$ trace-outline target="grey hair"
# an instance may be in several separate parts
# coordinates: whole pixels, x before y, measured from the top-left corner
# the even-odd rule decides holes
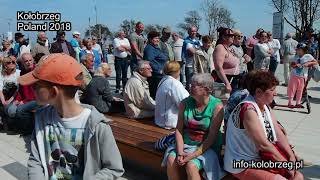
[[[120,35],[120,33],[126,33],[122,30],[121,30],[117,32],[117,37],[121,36]]]
[[[293,33],[289,32],[288,34],[287,32],[286,38],[291,38],[295,35]]]
[[[196,28],[197,30],[198,32],[198,30],[197,26],[193,25],[190,25],[188,28],[188,32],[189,34],[192,30],[192,28]]]
[[[149,61],[141,60],[139,60],[137,64],[136,72],[137,70],[137,72],[142,69],[145,68],[146,63],[148,66],[150,64]]]
[[[208,88],[208,92],[211,93],[213,89],[214,80],[211,75],[212,74],[206,73],[201,73],[193,75],[191,82],[191,83],[195,83],[204,87]]]
[[[106,69],[110,66],[106,63],[101,63],[97,69],[95,70],[94,75],[97,76],[105,76],[105,73]]]
[[[89,56],[92,56],[94,59],[94,55],[90,53],[85,53],[87,54],[82,55],[80,59],[80,62],[82,62],[86,61]]]
[[[37,35],[38,39],[40,36],[40,35],[44,33],[45,35],[45,31],[39,31]]]

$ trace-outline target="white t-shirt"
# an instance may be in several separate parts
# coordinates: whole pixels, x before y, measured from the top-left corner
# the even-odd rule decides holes
[[[53,175],[50,177],[60,177],[67,178],[72,177],[72,179],[82,179],[83,174],[81,172],[86,164],[80,162],[84,159],[85,137],[85,131],[87,122],[91,112],[91,109],[85,108],[79,115],[69,118],[60,118],[56,110],[48,114],[47,118],[51,120],[47,121],[53,123],[48,123],[45,127],[44,133],[46,149],[45,154],[46,152],[47,162],[49,167],[54,167],[48,169],[49,173]],[[65,162],[65,166],[61,163],[58,162]],[[70,158],[69,162],[64,160]]]
[[[118,38],[115,38],[113,41],[114,52],[114,56],[121,58],[126,58],[128,55],[129,54],[125,51],[123,51],[123,52],[117,49],[118,47],[123,46],[129,46],[130,48],[130,44],[128,39],[126,38],[122,39]]]
[[[273,55],[276,56],[277,60],[276,58],[277,62],[280,62],[280,52],[281,46],[279,40],[275,39],[271,40],[273,41],[268,42],[269,46],[273,49],[274,53]]]
[[[173,46],[174,56],[175,61],[181,61],[182,57],[182,49],[184,40],[180,38],[175,42],[174,42]]]
[[[311,54],[306,54],[301,57],[300,57],[296,55],[294,58],[294,62],[296,62],[298,64],[302,65],[315,59],[314,58]],[[294,75],[301,77],[303,77],[307,78],[308,76],[308,67],[296,67],[298,68],[293,68],[291,73]]]
[[[100,45],[96,43],[93,47],[93,49],[98,51],[100,55],[101,53],[102,55],[102,50]]]
[[[2,92],[4,88],[5,89],[6,88],[6,84],[13,83],[17,86],[18,86],[18,78],[20,75],[20,73],[21,71],[17,69],[16,72],[8,76],[3,76],[0,72],[0,89]]]
[[[179,109],[178,108],[181,101],[189,96],[189,94],[184,87],[181,82],[177,80],[170,76],[165,76],[160,82],[157,90],[156,97],[155,118],[155,124],[159,126],[167,129],[176,128],[177,125]]]

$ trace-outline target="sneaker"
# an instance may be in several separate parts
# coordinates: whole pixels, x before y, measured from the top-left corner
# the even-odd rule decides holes
[[[299,108],[303,108],[305,107],[301,104],[298,104],[294,107]]]

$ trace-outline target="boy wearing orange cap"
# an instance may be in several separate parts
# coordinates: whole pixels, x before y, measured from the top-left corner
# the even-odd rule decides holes
[[[76,92],[82,83],[82,72],[81,67],[74,58],[68,55],[58,53],[49,55],[42,59],[33,71],[25,75],[20,77],[18,81],[22,85],[34,85],[37,103],[45,106],[37,111],[35,117],[35,128],[31,142],[31,152],[28,164],[28,171],[29,179],[115,179],[124,173],[121,157],[110,127],[107,123],[111,120],[106,118],[96,110],[93,106],[77,104],[74,98]]]

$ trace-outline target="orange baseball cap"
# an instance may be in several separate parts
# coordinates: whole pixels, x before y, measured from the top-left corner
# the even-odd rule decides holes
[[[19,77],[18,80],[19,84],[24,85],[30,85],[40,80],[48,81],[49,82],[62,85],[79,86],[83,83],[82,69],[79,63],[72,57],[66,54],[60,53],[55,53],[46,56],[39,61],[34,70],[24,75]]]

